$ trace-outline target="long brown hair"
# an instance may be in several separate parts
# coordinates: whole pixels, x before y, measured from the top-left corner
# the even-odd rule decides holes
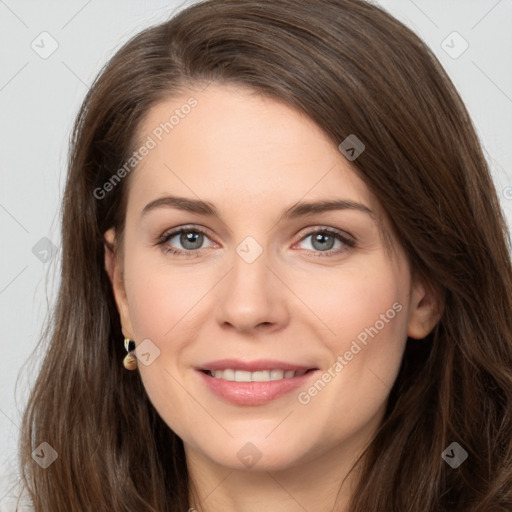
[[[141,121],[151,107],[191,84],[213,82],[243,85],[295,107],[314,120],[337,145],[352,133],[365,143],[365,151],[352,166],[382,204],[415,272],[441,291],[445,308],[437,326],[425,340],[408,340],[402,366],[391,392],[384,421],[359,464],[363,474],[351,505],[350,512],[432,511],[503,512],[512,510],[512,274],[506,226],[484,156],[467,111],[447,75],[425,44],[412,32],[380,8],[360,0],[211,0],[190,6],[166,22],[143,31],[128,42],[106,65],[85,98],[74,128],[62,214],[62,269],[60,291],[51,323],[45,359],[25,411],[20,449],[22,475],[37,512],[102,511],[187,511],[189,484],[182,441],[164,424],[147,397],[137,372],[126,372],[121,364],[125,354],[118,315],[104,264],[104,232],[112,226],[122,233],[128,176],[100,199],[93,192],[107,183],[133,152]],[[41,469],[30,455],[41,442],[48,442],[60,456],[48,469]],[[468,460],[453,470],[440,455],[454,441],[468,452]]]

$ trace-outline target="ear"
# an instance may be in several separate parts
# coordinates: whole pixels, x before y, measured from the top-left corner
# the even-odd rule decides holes
[[[104,233],[105,242],[104,246],[105,250],[105,268],[111,282],[113,293],[118,311],[120,316],[122,330],[123,334],[126,338],[133,339],[133,330],[129,312],[127,297],[125,290],[122,266],[119,256],[115,254],[116,234],[113,227]]]
[[[418,279],[413,282],[413,285],[410,302],[408,330],[408,336],[415,339],[423,339],[432,331],[440,319],[443,311],[443,305],[440,291],[431,286],[427,286],[422,280]]]

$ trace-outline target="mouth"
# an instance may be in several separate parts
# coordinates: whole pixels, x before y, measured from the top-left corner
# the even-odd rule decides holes
[[[249,362],[245,362],[237,360],[223,360],[205,364],[196,368],[208,390],[218,397],[230,403],[238,405],[261,405],[287,394],[301,386],[305,385],[312,375],[319,371],[318,367],[299,365],[277,361],[264,360]]]
[[[267,382],[300,377],[309,372],[315,371],[317,368],[313,368],[306,370],[296,370],[274,369],[270,369],[254,371],[253,372],[244,370],[228,368],[230,369],[218,370],[199,370],[211,377],[218,379],[222,379],[234,382]]]

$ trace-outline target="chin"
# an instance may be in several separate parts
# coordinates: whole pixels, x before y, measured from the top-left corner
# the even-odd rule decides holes
[[[228,442],[224,440],[215,447],[211,442],[203,449],[198,445],[199,450],[208,458],[219,465],[232,470],[253,471],[281,471],[295,467],[312,452],[313,447],[305,447],[298,438],[287,436],[287,443],[280,438],[267,439],[263,436],[246,436],[242,437],[230,438]]]

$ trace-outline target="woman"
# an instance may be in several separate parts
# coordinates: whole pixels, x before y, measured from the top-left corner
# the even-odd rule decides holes
[[[131,511],[288,511],[507,511],[512,509],[512,273],[505,225],[486,163],[466,109],[435,57],[412,32],[376,6],[354,0],[210,0],[187,8],[167,22],[139,33],[114,56],[91,87],[76,121],[64,202],[62,280],[47,354],[24,417],[21,459],[26,485],[36,511],[102,510]]]

